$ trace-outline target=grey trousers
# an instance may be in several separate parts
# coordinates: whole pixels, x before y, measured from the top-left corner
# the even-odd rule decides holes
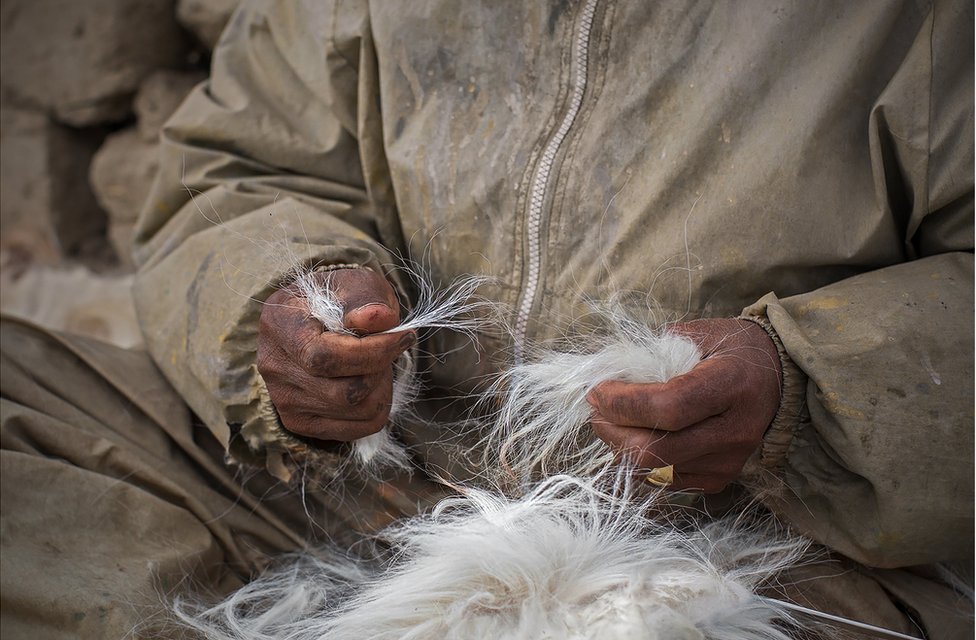
[[[326,554],[331,547],[349,548],[393,521],[427,508],[446,493],[422,473],[372,480],[350,480],[339,486],[283,486],[261,472],[227,466],[218,442],[193,417],[145,352],[120,349],[94,340],[49,332],[19,321],[3,321],[0,337],[0,418],[2,425],[0,536],[0,614],[4,638],[104,638],[181,636],[168,622],[167,605],[179,594],[201,594],[216,598],[238,588],[280,554],[302,550]],[[916,635],[920,624],[930,638],[973,638],[971,606],[921,569],[879,571],[837,559],[798,568],[781,594],[802,603]]]

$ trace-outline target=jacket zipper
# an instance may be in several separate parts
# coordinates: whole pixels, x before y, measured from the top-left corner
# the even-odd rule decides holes
[[[580,22],[574,38],[574,56],[576,64],[572,95],[567,110],[559,127],[551,136],[537,165],[532,182],[527,217],[528,251],[528,274],[518,308],[515,326],[515,361],[521,364],[523,357],[523,346],[526,338],[529,316],[537,298],[541,272],[541,239],[543,204],[550,186],[550,174],[558,152],[579,113],[587,83],[588,61],[591,31],[598,0],[587,0],[582,12]]]

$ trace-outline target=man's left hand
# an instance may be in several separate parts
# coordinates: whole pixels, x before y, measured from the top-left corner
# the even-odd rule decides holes
[[[778,410],[781,392],[781,364],[775,344],[762,327],[750,321],[735,319],[704,319],[668,326],[670,332],[688,337],[699,345],[704,358],[692,371],[663,383],[633,383],[610,381],[599,384],[586,397],[593,408],[592,425],[596,435],[637,468],[645,470],[673,465],[673,490],[699,490],[709,493],[719,492],[738,477],[746,461],[760,445],[764,433]]]

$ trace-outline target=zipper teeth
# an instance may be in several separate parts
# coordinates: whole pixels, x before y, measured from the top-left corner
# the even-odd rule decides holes
[[[529,239],[528,277],[519,308],[515,328],[515,350],[516,362],[522,363],[522,349],[526,335],[529,315],[534,304],[540,278],[541,262],[541,227],[543,204],[555,158],[561,145],[578,115],[587,83],[588,54],[591,29],[598,0],[588,0],[583,10],[580,25],[575,40],[576,70],[572,97],[566,113],[559,127],[550,139],[540,159],[532,185],[527,224]]]

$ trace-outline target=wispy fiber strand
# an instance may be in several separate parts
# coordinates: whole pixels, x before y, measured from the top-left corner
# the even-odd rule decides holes
[[[618,478],[615,493],[600,490],[614,479],[557,476],[540,483],[522,498],[509,499],[495,492],[470,489],[441,503],[431,515],[413,518],[385,533],[394,550],[386,563],[358,562],[339,559],[326,563],[306,559],[257,580],[210,609],[178,601],[175,611],[184,623],[216,640],[323,640],[356,638],[425,640],[485,638],[532,640],[536,638],[702,640],[788,640],[782,623],[791,621],[788,613],[756,595],[756,589],[796,562],[806,545],[773,529],[770,521],[749,525],[743,520],[714,522],[688,532],[647,516],[656,497],[639,498]]]
[[[605,444],[594,437],[588,425],[591,413],[585,394],[602,382],[612,380],[641,383],[662,382],[691,370],[702,359],[697,346],[689,339],[669,334],[666,330],[652,328],[632,319],[617,305],[607,305],[596,310],[606,321],[607,330],[576,344],[592,344],[592,349],[573,352],[539,350],[525,363],[514,366],[502,374],[495,385],[495,394],[501,398],[499,407],[493,416],[496,423],[483,444],[486,466],[498,466],[521,483],[560,473],[586,477],[612,460],[613,454]]]
[[[490,321],[492,304],[475,296],[476,289],[491,279],[484,276],[459,277],[444,289],[437,289],[419,269],[404,268],[400,270],[411,279],[418,293],[416,302],[399,325],[381,333],[393,333],[414,330],[445,329],[464,333],[474,339],[476,331],[483,328]],[[419,390],[415,360],[409,351],[403,353],[395,363],[393,397],[389,421],[379,432],[353,442],[353,457],[361,470],[373,472],[389,467],[410,468],[408,453],[392,434],[391,426],[408,413]],[[335,271],[322,274],[308,272],[297,278],[295,284],[300,296],[307,302],[310,316],[316,318],[328,331],[345,334],[353,334],[343,323],[344,307],[331,284]]]

